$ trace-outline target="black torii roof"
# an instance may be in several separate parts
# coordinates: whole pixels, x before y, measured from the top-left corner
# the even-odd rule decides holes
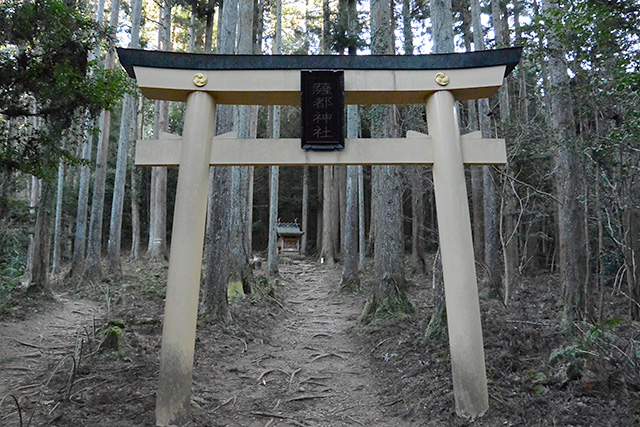
[[[467,69],[506,65],[505,76],[509,74],[520,61],[522,47],[458,53],[419,55],[230,55],[185,53],[118,48],[117,52],[122,65],[131,77],[135,78],[134,66],[161,68],[201,70],[365,70],[426,70]]]

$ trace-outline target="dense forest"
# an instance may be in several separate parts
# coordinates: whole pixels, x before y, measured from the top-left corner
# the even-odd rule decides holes
[[[458,52],[524,45],[523,60],[495,98],[458,104],[463,131],[481,130],[484,135],[506,138],[510,164],[505,168],[471,167],[468,173],[476,257],[484,285],[508,304],[511,285],[521,276],[550,271],[561,273],[566,320],[600,321],[608,317],[601,295],[613,290],[627,300],[630,319],[640,317],[639,244],[637,189],[638,85],[638,5],[631,2],[475,2],[391,3],[391,11],[380,18],[385,37],[373,37],[376,23],[365,2],[263,2],[228,4],[195,1],[92,4],[45,1],[9,1],[2,4],[2,136],[0,201],[2,249],[0,263],[4,291],[24,285],[47,292],[52,275],[97,280],[103,275],[117,274],[122,258],[161,260],[167,257],[177,170],[164,168],[136,169],[130,165],[135,140],[182,132],[183,103],[151,102],[139,96],[114,59],[115,45],[189,52],[272,54],[397,54]],[[378,182],[393,185],[397,236],[383,236],[378,240],[401,239],[406,252],[396,256],[398,263],[406,256],[414,270],[431,269],[425,255],[436,251],[438,246],[430,170],[422,167],[386,168],[274,168],[234,168],[215,178],[233,186],[229,211],[232,226],[218,262],[228,264],[230,280],[250,281],[246,267],[255,252],[267,254],[272,221],[300,222],[304,233],[303,251],[331,265],[343,257],[346,229],[356,230],[359,265],[349,267],[351,278],[375,250],[376,234],[376,199],[391,189],[376,186]],[[249,136],[300,137],[300,110],[292,107],[240,107],[220,112],[217,131],[239,130]],[[387,111],[365,106],[350,112],[353,135],[402,135],[408,130],[427,131],[422,106],[403,105]],[[378,129],[380,115],[390,115],[388,128]],[[346,216],[349,197],[356,197],[355,208]],[[277,271],[277,256],[269,256],[271,271]],[[208,235],[215,233],[215,219],[210,219]]]
[[[523,46],[523,58],[493,98],[456,103],[462,133],[480,131],[485,138],[505,138],[509,165],[466,167],[476,263],[482,295],[509,307],[516,287],[539,276],[551,274],[562,298],[562,330],[569,335],[599,325],[640,321],[640,2],[628,0],[437,0],[427,1],[285,0],[6,0],[0,6],[0,316],[14,316],[23,299],[48,298],[58,291],[119,278],[127,262],[142,266],[167,262],[170,247],[177,168],[134,168],[135,141],[182,134],[184,103],[145,100],[117,62],[115,46],[194,53],[315,55],[434,54]],[[341,269],[341,290],[358,292],[364,270],[374,271],[373,286],[360,320],[365,323],[392,314],[401,316],[415,312],[408,290],[413,274],[433,274],[433,287],[440,288],[437,225],[431,168],[413,166],[219,167],[211,169],[201,308],[203,317],[224,323],[233,322],[227,298],[227,286],[239,282],[247,295],[256,284],[253,265],[263,258],[270,277],[279,276],[276,224],[297,222],[304,233],[301,253],[325,268]],[[299,107],[223,106],[217,109],[217,135],[235,131],[242,138],[300,138],[302,124]],[[401,137],[411,130],[428,133],[423,104],[389,106],[348,106],[345,130],[347,137]],[[439,335],[445,313],[438,291],[426,337]],[[637,335],[625,356],[637,367],[640,350]]]

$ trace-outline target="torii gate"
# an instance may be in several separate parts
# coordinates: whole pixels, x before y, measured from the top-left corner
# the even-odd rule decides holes
[[[137,142],[136,166],[180,166],[178,179],[164,318],[156,412],[156,425],[165,426],[188,416],[189,412],[209,174],[209,166],[250,165],[432,165],[444,280],[456,413],[466,417],[478,417],[488,409],[488,396],[477,284],[464,168],[465,164],[506,164],[506,147],[503,139],[485,139],[477,132],[461,136],[455,111],[455,101],[490,97],[520,60],[521,47],[498,50],[448,54],[407,56],[291,56],[213,55],[118,49],[120,61],[148,99],[187,101],[183,137]],[[380,139],[347,139],[343,150],[329,151],[302,150],[299,139],[239,139],[232,134],[214,137],[216,104],[283,105],[301,105],[301,74],[303,70],[340,70],[344,72],[344,100],[346,104],[396,104],[425,103],[429,135],[409,131],[406,138]]]

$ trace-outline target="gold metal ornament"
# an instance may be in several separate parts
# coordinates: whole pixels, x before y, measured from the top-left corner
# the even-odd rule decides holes
[[[446,73],[442,72],[438,72],[435,77],[435,80],[437,84],[441,86],[445,86],[449,84],[450,80],[449,76]]]
[[[195,86],[199,87],[203,87],[207,84],[208,80],[205,74],[201,73],[197,73],[193,78],[193,82]]]

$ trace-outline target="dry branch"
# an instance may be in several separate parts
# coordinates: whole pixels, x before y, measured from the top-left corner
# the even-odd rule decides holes
[[[288,416],[278,414],[263,412],[256,411],[252,411],[251,414],[254,415],[258,416],[274,418],[292,420],[292,418]]]
[[[321,337],[329,337],[333,336],[331,334],[323,333],[317,333],[313,335],[312,338]]]
[[[284,370],[277,368],[273,368],[275,369],[268,369],[262,372],[259,376],[256,381],[258,383],[260,383],[263,378],[267,375],[274,372],[280,372],[288,376],[291,375],[290,373]]]
[[[346,415],[346,419],[347,418],[352,421],[360,425],[365,426],[365,424],[359,421],[348,415]]]
[[[233,401],[235,406],[235,403],[237,399],[238,396],[236,395],[226,400],[217,406],[213,409],[213,412],[217,411],[219,408],[228,404]]]
[[[289,402],[305,400],[317,399],[333,397],[338,396],[337,394],[325,394],[321,395],[304,395],[290,398],[285,401]]]

